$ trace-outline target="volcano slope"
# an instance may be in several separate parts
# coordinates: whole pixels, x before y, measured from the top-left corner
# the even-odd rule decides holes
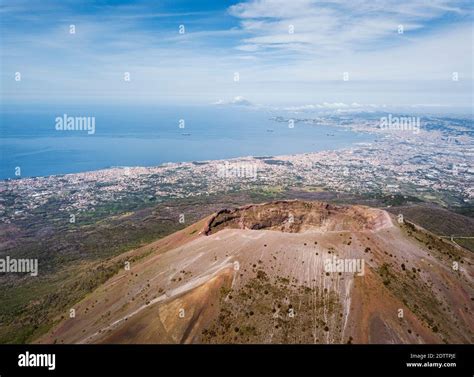
[[[474,293],[472,255],[469,251],[440,238],[413,224],[400,221],[382,210],[359,206],[337,206],[318,202],[282,201],[223,210],[163,239],[120,256],[122,262],[131,261],[129,265],[75,306],[75,316],[71,319],[69,313],[58,319],[52,330],[36,341],[42,343],[470,343],[474,341],[473,300]]]

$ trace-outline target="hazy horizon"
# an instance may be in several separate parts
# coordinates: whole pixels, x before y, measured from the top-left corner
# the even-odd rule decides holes
[[[171,103],[178,104],[228,102],[239,96],[255,104],[281,106],[338,103],[386,106],[472,107],[473,96],[472,15],[472,2],[444,0],[400,2],[389,0],[378,2],[363,1],[355,3],[336,1],[323,2],[304,0],[295,3],[278,0],[224,1],[164,1],[157,3],[138,1],[101,2],[85,8],[79,1],[58,2],[54,1],[28,2],[20,1],[2,1],[2,52],[1,101],[6,104],[14,102],[33,103],[40,101],[88,103],[92,101],[108,103]],[[16,81],[16,72],[21,73],[21,80]]]

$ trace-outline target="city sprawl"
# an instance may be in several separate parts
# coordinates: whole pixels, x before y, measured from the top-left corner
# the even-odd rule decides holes
[[[296,127],[316,127],[320,124],[349,128],[358,132],[369,132],[377,136],[373,143],[363,143],[347,149],[283,156],[246,157],[227,160],[175,163],[169,163],[155,167],[117,167],[101,170],[67,175],[7,180],[2,182],[0,207],[2,222],[9,223],[30,218],[41,213],[44,208],[53,204],[59,213],[72,214],[83,212],[93,212],[96,208],[110,203],[131,201],[146,203],[156,203],[166,199],[193,197],[233,191],[256,189],[282,190],[303,187],[307,190],[320,190],[363,194],[404,195],[446,206],[461,206],[470,204],[474,196],[473,181],[474,132],[471,118],[421,117],[419,132],[401,127],[389,129],[380,127],[380,116],[371,115],[331,116],[304,118],[299,114],[293,117],[275,117],[276,127],[287,127],[288,122]]]

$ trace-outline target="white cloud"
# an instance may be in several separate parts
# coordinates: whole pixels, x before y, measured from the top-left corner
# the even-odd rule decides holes
[[[183,103],[194,102],[209,103],[217,98],[232,99],[219,104],[251,106],[255,103],[279,106],[309,104],[315,108],[357,109],[357,104],[423,104],[472,104],[472,23],[469,17],[470,7],[462,6],[463,2],[443,0],[384,1],[253,0],[229,8],[227,18],[237,17],[239,24],[222,22],[209,28],[206,20],[196,19],[194,24],[188,24],[183,14],[187,34],[180,35],[177,28],[156,31],[141,27],[136,19],[169,15],[166,11],[146,12],[136,8],[132,13],[118,10],[106,17],[97,18],[73,14],[77,32],[73,37],[68,32],[71,14],[57,22],[43,22],[34,32],[25,27],[10,28],[2,27],[2,96],[53,98],[77,97],[85,100],[121,98],[125,101],[148,101],[175,100]],[[440,24],[432,24],[447,13],[454,18],[464,14],[463,22],[453,22],[451,18]],[[12,79],[12,72],[21,71],[23,77],[21,86]],[[131,72],[131,82],[123,83],[123,72]],[[460,80],[455,84],[451,79],[452,72],[458,72]],[[399,36],[397,28],[402,22],[405,34]],[[342,82],[343,72],[349,72],[349,82]],[[237,85],[233,79],[234,72],[239,72],[240,80]],[[289,33],[289,26],[294,26],[294,34]],[[25,12],[31,13],[25,1]]]
[[[354,102],[350,104],[339,102],[327,103],[329,102],[322,102],[324,103],[295,106],[290,106],[282,108],[288,111],[304,111],[319,110],[323,110],[327,109],[327,110],[356,109],[372,109],[385,106],[383,105],[379,106],[374,104],[361,104]]]
[[[264,50],[268,48],[279,48],[283,51],[288,50],[293,53],[295,50],[315,55],[331,54],[335,51],[357,51],[361,49],[367,49],[367,45],[397,35],[399,25],[403,25],[404,32],[422,29],[427,26],[429,22],[448,13],[462,13],[460,8],[455,5],[461,1],[447,0],[433,0],[429,1],[419,0],[402,1],[398,0],[375,1],[371,0],[354,1],[338,0],[327,1],[307,0],[292,1],[282,0],[252,0],[229,7],[229,13],[241,20],[241,26],[250,36],[243,41],[248,51],[253,44],[255,50]]]
[[[232,99],[233,100],[227,101],[223,101],[225,100],[220,99],[216,102],[212,103],[215,105],[226,105],[245,106],[255,106],[254,104],[243,97],[241,96],[237,96]]]

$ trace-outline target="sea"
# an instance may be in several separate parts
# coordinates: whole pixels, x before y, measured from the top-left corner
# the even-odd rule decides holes
[[[376,136],[321,123],[314,125],[296,121],[293,126],[288,122],[274,119],[278,116],[288,119],[298,117],[281,111],[241,106],[196,105],[186,106],[164,105],[62,105],[22,105],[2,106],[0,114],[0,179],[47,176],[89,171],[119,166],[157,166],[167,162],[183,162],[225,159],[248,156],[273,156],[313,152],[351,147],[358,143],[371,142]],[[93,120],[94,129],[80,130],[82,121],[75,118],[88,118],[90,126]]]

